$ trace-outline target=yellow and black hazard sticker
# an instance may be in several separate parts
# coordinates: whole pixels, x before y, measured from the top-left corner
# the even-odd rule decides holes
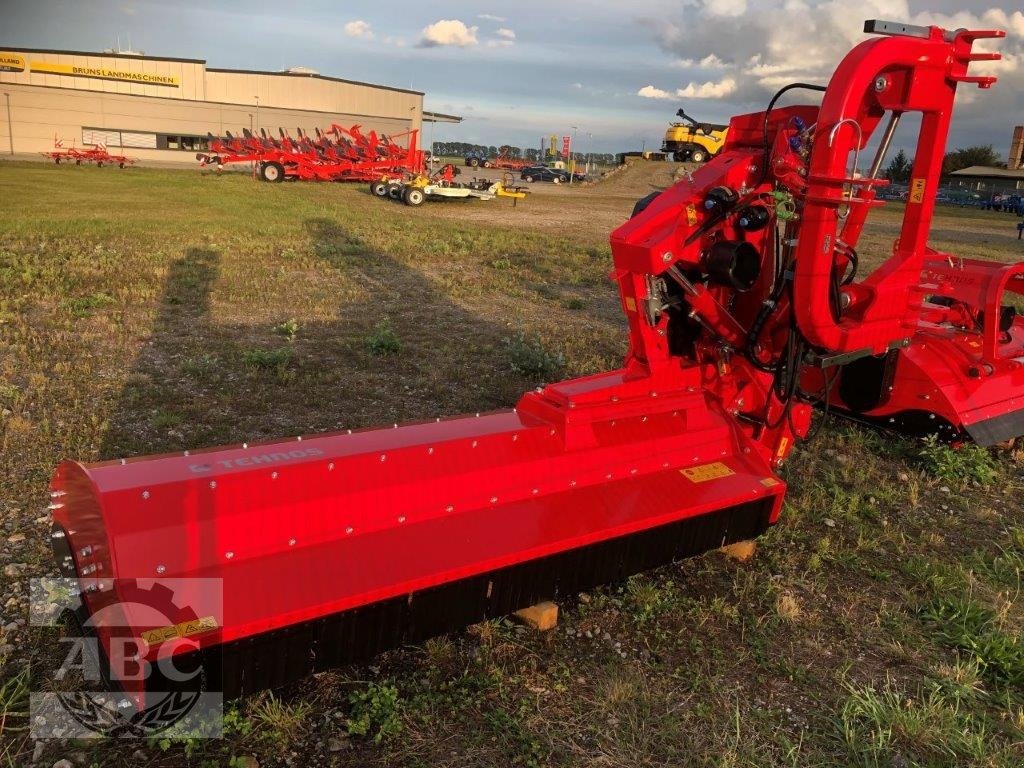
[[[214,616],[207,616],[177,624],[142,632],[142,638],[150,647],[176,638],[184,638],[218,629],[219,625]]]
[[[924,178],[915,178],[911,180],[909,199],[909,203],[923,203],[924,195],[926,181]]]
[[[735,474],[735,472],[722,462],[713,462],[707,464],[681,469],[680,473],[689,480],[695,483],[700,483],[723,478]]]
[[[779,480],[773,477],[766,477],[760,480],[760,482],[764,487],[770,488],[779,485]]]
[[[634,297],[630,296],[625,296],[625,306],[627,311],[636,312],[636,302]]]
[[[687,221],[690,226],[696,226],[698,219],[695,204],[691,203],[686,206],[686,211]]]

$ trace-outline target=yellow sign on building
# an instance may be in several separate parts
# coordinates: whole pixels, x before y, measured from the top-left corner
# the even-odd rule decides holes
[[[9,71],[20,72],[25,70],[25,58],[19,54],[0,52],[0,71]]]
[[[40,73],[137,83],[145,85],[163,86],[179,88],[179,80],[176,76],[108,69],[104,67],[92,67],[37,61],[31,61],[31,69],[32,73]]]

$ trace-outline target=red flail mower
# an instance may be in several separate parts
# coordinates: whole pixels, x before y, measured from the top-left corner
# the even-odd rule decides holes
[[[995,78],[968,75],[969,63],[999,57],[971,51],[976,39],[1003,37],[999,31],[956,31],[868,21],[869,38],[846,55],[826,87],[788,86],[823,91],[821,106],[788,106],[733,118],[724,151],[681,182],[638,203],[632,217],[611,234],[614,273],[629,328],[629,351],[622,368],[529,391],[511,410],[401,426],[86,465],[69,460],[59,466],[52,483],[54,534],[62,563],[78,580],[91,615],[117,610],[127,630],[96,627],[114,669],[125,645],[111,640],[127,631],[145,663],[168,657],[204,664],[208,679],[232,697],[581,590],[762,533],[778,520],[786,486],[777,473],[796,442],[807,437],[816,403],[894,428],[989,444],[1024,432],[1024,321],[1002,303],[1004,291],[1024,292],[1024,265],[993,264],[934,251],[926,245],[955,93],[960,83],[990,88]],[[910,190],[899,238],[882,265],[859,280],[857,242],[882,180],[878,177],[897,125],[908,112],[921,118]],[[129,601],[131,585],[162,577],[218,579],[223,587],[223,611],[202,617],[185,602],[168,624],[200,620],[191,636],[146,635],[153,621]],[[140,698],[156,684],[152,677],[119,681]],[[857,160],[871,142],[874,160],[862,174]]]
[[[54,137],[54,150],[40,154],[53,160],[56,164],[67,163],[73,163],[77,165],[93,163],[98,167],[105,165],[116,165],[121,168],[135,164],[135,159],[120,155],[111,154],[105,145],[97,144],[81,149],[74,147],[64,148],[62,139]]]
[[[334,124],[326,131],[316,129],[313,137],[298,128],[298,138],[293,138],[283,129],[279,129],[279,138],[274,138],[262,129],[259,136],[243,128],[243,137],[237,138],[228,133],[226,138],[209,137],[211,153],[198,153],[196,157],[202,167],[213,165],[220,171],[227,164],[252,163],[258,178],[270,182],[280,182],[287,178],[322,181],[376,181],[385,176],[401,176],[418,173],[424,168],[424,153],[417,147],[418,131],[413,130],[391,137],[379,135],[373,130],[364,135],[357,124],[347,128]]]

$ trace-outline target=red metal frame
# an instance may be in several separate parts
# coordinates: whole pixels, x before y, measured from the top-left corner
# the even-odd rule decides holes
[[[85,149],[79,149],[73,146],[69,148],[63,148],[63,141],[56,136],[54,136],[54,149],[40,154],[51,159],[57,164],[64,162],[73,162],[77,165],[84,163],[93,163],[100,167],[105,164],[112,165],[117,165],[121,168],[132,165],[136,162],[135,159],[120,155],[112,155],[104,144],[97,144]]]
[[[1009,395],[1022,391],[1021,320],[1013,320],[1009,334],[999,326],[1003,292],[1021,292],[1024,267],[954,260],[923,247],[953,95],[952,82],[965,81],[972,40],[998,33],[932,31],[923,39],[902,37],[870,41],[857,47],[837,69],[820,108],[801,106],[733,118],[723,152],[687,178],[643,204],[611,237],[615,279],[629,327],[629,352],[618,370],[541,387],[524,395],[513,410],[421,424],[98,464],[61,463],[52,483],[54,521],[67,538],[90,611],[120,605],[135,633],[152,627],[121,598],[119,580],[162,577],[223,578],[224,608],[214,628],[184,644],[173,641],[142,649],[146,659],[240,639],[462,579],[760,499],[776,522],[786,487],[775,472],[810,426],[811,403],[795,386],[799,375],[822,397],[829,396],[828,358],[840,353],[885,351],[913,336],[896,389],[906,398],[971,381]],[[836,287],[873,199],[875,181],[847,174],[848,156],[867,140],[886,108],[925,112],[915,171],[924,196],[908,207],[902,236],[892,257],[864,281]],[[398,162],[415,154],[415,133],[405,156],[375,134],[335,127],[327,134],[274,141],[247,136],[216,143],[218,156],[287,158],[296,176],[369,156],[368,162]],[[1008,405],[973,394],[983,416]],[[978,357],[991,366],[975,376],[961,368]],[[968,419],[962,399],[952,403],[953,418]],[[936,359],[947,361],[948,381],[937,374]],[[849,298],[847,308],[833,306],[837,291]]]
[[[298,138],[293,138],[279,128],[280,138],[275,139],[264,132],[258,137],[246,129],[240,139],[228,133],[224,139],[210,136],[210,152],[196,154],[201,166],[214,165],[219,169],[228,164],[253,163],[258,168],[267,164],[279,165],[284,178],[323,181],[375,181],[384,176],[400,176],[422,172],[424,165],[424,153],[418,149],[418,130],[413,130],[391,137],[380,136],[374,131],[364,135],[358,124],[347,128],[334,124],[326,131],[316,130],[313,138],[300,130]],[[403,138],[406,147],[400,146]]]

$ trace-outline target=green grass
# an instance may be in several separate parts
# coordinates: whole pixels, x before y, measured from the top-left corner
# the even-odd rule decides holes
[[[49,748],[42,765],[80,751],[85,763],[128,768],[139,748],[152,768],[275,765],[287,754],[295,765],[426,766],[806,766],[1009,766],[1024,763],[1021,575],[1024,564],[1024,514],[1019,503],[1024,453],[924,445],[833,422],[787,463],[787,507],[751,562],[740,566],[712,553],[563,601],[560,629],[540,636],[498,620],[239,703],[228,711],[224,739],[211,742],[97,743]],[[51,468],[66,456],[87,461],[391,423],[509,406],[536,383],[616,368],[626,350],[625,326],[609,272],[608,229],[630,211],[639,171],[566,197],[560,214],[580,227],[542,220],[552,202],[530,198],[516,207],[394,206],[372,199],[360,185],[258,184],[243,176],[133,169],[124,172],[0,163],[0,349],[0,566],[27,562],[24,576],[52,573],[43,512]],[[56,642],[45,630],[18,628],[0,634],[0,714],[0,768],[28,763],[24,693],[36,687]],[[999,214],[943,209],[936,222],[934,245],[981,257],[1018,259],[1016,237]],[[889,250],[900,211],[898,205],[873,218],[861,256]],[[23,609],[18,578],[0,577],[0,605],[13,616]]]

